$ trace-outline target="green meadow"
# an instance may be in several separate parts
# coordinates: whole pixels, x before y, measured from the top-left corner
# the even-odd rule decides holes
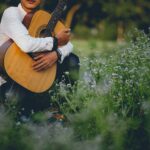
[[[45,120],[45,112],[34,113],[29,122],[23,123],[15,120],[15,111],[17,106],[11,102],[7,104],[7,109],[1,105],[0,122],[0,149],[5,150],[31,150],[80,150],[84,149],[89,150],[133,150],[150,149],[149,139],[150,141],[150,58],[150,37],[142,32],[134,31],[130,36],[126,42],[121,43],[101,41],[97,39],[90,39],[86,40],[80,39],[73,39],[74,48],[74,52],[80,56],[80,75],[79,80],[74,87],[61,83],[58,85],[58,92],[50,99],[58,103],[62,111],[66,116],[68,120],[64,125],[57,124],[52,126],[47,124]],[[65,102],[61,103],[57,99],[63,98]]]

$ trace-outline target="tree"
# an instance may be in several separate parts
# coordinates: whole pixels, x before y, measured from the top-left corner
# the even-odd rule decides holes
[[[133,22],[138,25],[139,23],[144,22],[146,23],[149,19],[148,15],[148,11],[146,11],[150,5],[150,2],[149,4],[148,0],[107,0],[103,1],[103,11],[107,13],[107,16],[110,22],[114,21],[117,25],[117,39],[120,40],[118,41],[123,40],[123,35],[125,31],[125,30],[129,25],[132,21]],[[139,20],[138,18],[140,18],[140,22]],[[146,14],[147,12],[147,16]]]

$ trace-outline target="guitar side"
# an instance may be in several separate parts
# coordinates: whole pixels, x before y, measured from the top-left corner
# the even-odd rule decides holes
[[[12,79],[25,88],[33,92],[37,93],[41,93],[49,89],[52,85],[56,76],[57,66],[55,63],[53,66],[46,70],[39,72],[37,72],[32,69],[32,65],[34,61],[29,55],[25,53],[14,43],[8,48],[8,49],[5,55],[4,62],[5,69],[7,73]],[[44,11],[40,10],[36,12],[33,17],[29,28],[29,34],[33,37],[40,37],[40,34],[41,32],[46,26],[51,17],[51,15]],[[54,33],[58,33],[61,29],[65,28],[63,24],[60,22],[58,22],[55,28]]]

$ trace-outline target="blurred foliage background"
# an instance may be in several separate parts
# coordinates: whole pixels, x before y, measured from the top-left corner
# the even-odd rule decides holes
[[[149,0],[87,0],[72,0],[68,2],[67,10],[65,12],[63,16],[64,22],[65,22],[67,26],[71,26],[72,29],[75,34],[76,37],[81,38],[90,38],[92,37],[99,38],[102,40],[112,40],[123,41],[124,39],[125,33],[136,27],[137,28],[141,30],[143,30],[147,33],[149,32],[148,28],[150,23],[150,4]],[[56,6],[58,2],[58,0],[42,0],[42,3],[41,8],[52,12]],[[19,0],[7,0],[3,1],[1,0],[0,5],[0,16],[1,16],[5,8],[6,8],[11,5],[16,5],[21,1]]]

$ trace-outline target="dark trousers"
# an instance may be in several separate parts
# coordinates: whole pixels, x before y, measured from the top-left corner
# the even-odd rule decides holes
[[[44,110],[50,107],[50,100],[51,94],[47,91],[43,93],[37,94],[38,93],[33,93],[22,87],[10,79],[7,82],[0,87],[0,99],[2,103],[2,100],[5,104],[5,101],[9,103],[9,101],[17,100],[17,103],[18,107],[22,113],[25,113],[25,115],[30,115],[31,111],[33,111],[35,112]],[[61,82],[61,81],[65,83],[65,84],[69,84],[74,85],[78,78],[79,74],[79,67],[80,69],[79,63],[79,59],[75,54],[71,53],[68,57],[65,58],[62,64],[57,63],[57,72],[56,79],[55,83],[51,89],[51,91],[55,92],[56,91],[52,91],[56,89],[55,84]]]

